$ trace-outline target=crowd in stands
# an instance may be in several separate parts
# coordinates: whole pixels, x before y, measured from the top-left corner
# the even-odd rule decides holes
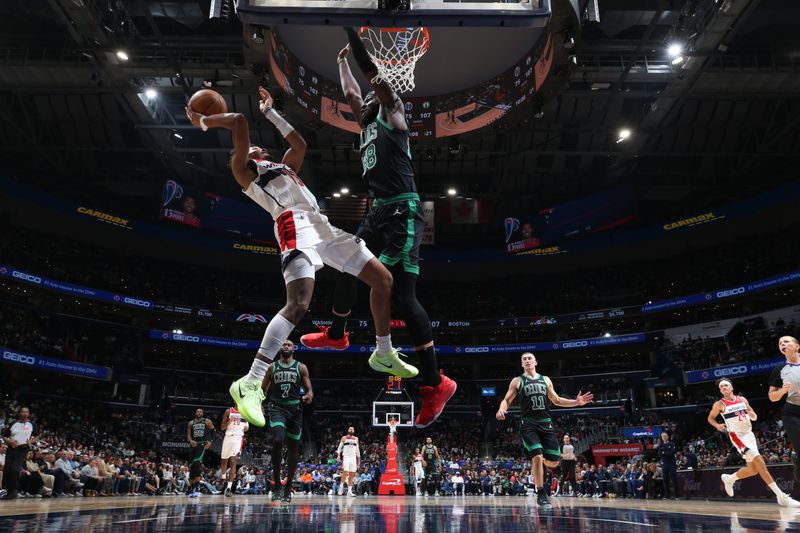
[[[752,239],[747,247],[732,247],[726,244],[688,251],[667,261],[652,260],[592,269],[591,277],[579,272],[561,272],[517,279],[511,284],[507,279],[461,283],[421,278],[419,292],[433,319],[452,317],[453,309],[460,309],[465,315],[456,318],[493,318],[513,316],[533,316],[636,304],[717,289],[791,270],[799,264],[795,258],[775,260],[775,251],[780,249],[788,235],[776,234]],[[60,237],[56,240],[28,228],[4,232],[0,245],[4,250],[2,260],[9,265],[60,280],[164,302],[214,309],[269,313],[283,306],[283,284],[276,257],[273,270],[266,268],[257,276],[249,276],[245,287],[241,282],[241,273],[189,264],[120,254],[106,248]],[[311,316],[329,318],[333,292],[322,283],[312,303]],[[364,289],[360,292],[359,315],[367,316],[368,294]],[[102,264],[104,268],[88,268],[95,264]],[[727,261],[716,260],[723,254]]]

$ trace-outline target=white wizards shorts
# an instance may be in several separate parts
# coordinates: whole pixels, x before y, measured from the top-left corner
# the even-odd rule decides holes
[[[221,456],[222,459],[228,459],[232,457],[237,456],[238,457],[241,452],[243,444],[244,437],[234,437],[230,438],[225,438],[222,445]]]
[[[343,457],[343,472],[356,472],[357,468],[357,462],[355,457]]]
[[[756,457],[760,455],[758,450],[756,438],[752,431],[745,433],[729,432],[728,434],[732,443],[739,453],[745,458],[746,462],[751,462]]]
[[[314,279],[316,271],[325,265],[357,277],[369,261],[374,256],[367,248],[363,240],[330,224],[327,217],[315,211],[289,209],[281,214],[275,221],[275,235],[281,249],[282,267],[285,283],[304,278]]]
[[[414,468],[414,476],[416,480],[420,480],[424,479],[425,475],[424,473],[424,469],[420,466],[415,465]]]

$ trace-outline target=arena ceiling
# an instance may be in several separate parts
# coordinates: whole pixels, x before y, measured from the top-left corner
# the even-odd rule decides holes
[[[620,183],[634,183],[643,209],[655,217],[726,201],[795,177],[800,143],[800,4],[794,0],[599,0],[600,22],[584,20],[574,69],[565,73],[569,88],[544,106],[544,117],[536,119],[533,105],[506,123],[463,136],[416,146],[415,155],[422,192],[437,195],[453,185],[464,195],[489,197],[511,204],[536,198],[542,206]],[[256,115],[255,87],[267,79],[266,46],[253,39],[252,27],[243,27],[235,17],[208,20],[208,0],[177,0],[169,2],[94,0],[0,1],[0,158],[7,172],[44,185],[56,193],[108,198],[108,204],[142,205],[141,210],[152,215],[164,179],[176,177],[202,184],[217,192],[236,191],[226,167],[229,142],[225,133],[204,134],[189,128],[182,112],[186,94],[209,82],[231,97],[234,110]],[[360,159],[352,147],[355,137],[316,122],[286,101],[285,110],[309,141],[310,151],[304,172],[320,195],[360,175]],[[269,146],[279,145],[274,129],[263,120],[252,123],[254,140]],[[672,41],[686,45],[682,64],[673,65],[666,49]],[[147,86],[156,86],[160,97],[149,106],[140,95]],[[632,130],[631,139],[617,143],[620,127]],[[124,49],[131,59],[122,61],[114,53]]]

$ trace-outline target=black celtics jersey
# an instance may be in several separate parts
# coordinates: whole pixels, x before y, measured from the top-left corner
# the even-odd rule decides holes
[[[204,443],[208,441],[208,433],[207,420],[203,417],[204,418],[196,419],[198,418],[193,419],[191,423],[192,427],[192,440]]]
[[[426,462],[429,468],[435,464],[436,460],[436,451],[435,446],[431,445],[425,445],[423,448],[423,455]]]
[[[520,404],[520,418],[530,420],[549,420],[551,416],[549,409],[549,401],[547,397],[547,385],[544,376],[537,373],[535,378],[531,378],[525,374],[520,375],[519,391],[518,395]]]
[[[281,360],[272,363],[272,372],[269,391],[269,401],[279,403],[299,403],[301,396],[300,391],[301,383],[300,362],[296,360],[286,366]]]
[[[360,148],[363,170],[362,176],[366,181],[371,195],[375,198],[389,198],[399,194],[417,192],[410,152],[409,137],[409,131],[392,128],[379,113],[378,118],[361,131],[360,138]]]

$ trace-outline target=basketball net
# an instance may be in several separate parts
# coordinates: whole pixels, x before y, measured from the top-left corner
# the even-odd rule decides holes
[[[366,26],[361,28],[360,35],[365,45],[366,50],[378,69],[378,75],[371,82],[385,81],[398,93],[410,92],[415,88],[414,71],[416,63],[428,50],[430,43],[430,37],[427,28],[421,27],[395,28],[374,28]]]

